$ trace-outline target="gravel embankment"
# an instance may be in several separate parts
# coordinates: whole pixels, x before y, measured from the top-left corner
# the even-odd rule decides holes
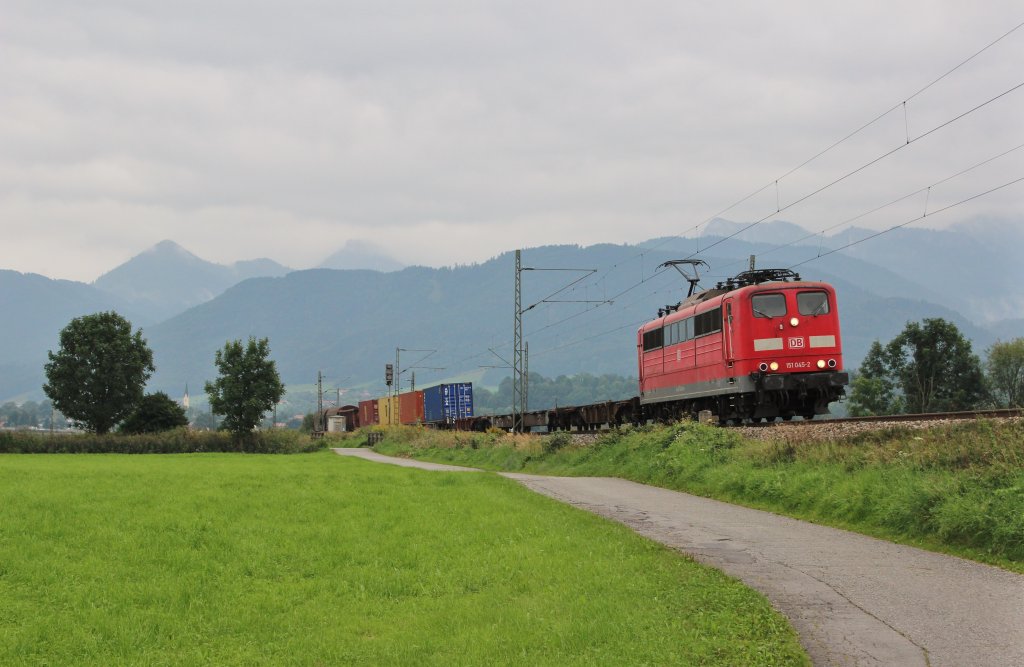
[[[817,421],[813,423],[779,423],[768,426],[752,426],[736,427],[742,436],[749,439],[784,441],[833,440],[844,438],[870,431],[899,430],[917,430],[943,427],[965,421],[956,419],[938,419],[936,420],[904,421],[885,421],[851,422],[828,420]],[[1008,420],[1021,421],[1022,417],[1013,417]]]

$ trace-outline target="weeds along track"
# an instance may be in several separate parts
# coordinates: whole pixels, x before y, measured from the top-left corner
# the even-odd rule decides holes
[[[736,426],[744,437],[763,440],[786,439],[784,434],[796,434],[813,439],[832,439],[848,437],[863,432],[890,429],[926,429],[959,422],[978,419],[1007,420],[1024,420],[1024,409],[1011,409],[1007,410],[994,410],[903,415],[878,416],[823,420],[785,422],[755,425]]]
[[[1019,420],[1024,418],[1024,408],[917,414],[907,414],[831,419],[765,422],[757,424],[727,425],[722,428],[738,429],[743,436],[754,439],[778,439],[783,433],[798,432],[814,438],[828,439],[851,436],[861,432],[882,430],[890,428],[919,429],[932,428],[949,423],[977,419]],[[608,429],[567,431],[572,435],[574,443],[587,445]],[[537,432],[533,435],[545,436],[566,431]]]

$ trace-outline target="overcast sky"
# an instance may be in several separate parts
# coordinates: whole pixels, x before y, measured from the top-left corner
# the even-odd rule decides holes
[[[897,104],[1024,20],[1020,0],[843,2],[515,1],[360,2],[325,1],[0,1],[0,267],[87,282],[162,239],[172,239],[205,259],[224,263],[265,256],[299,269],[316,265],[352,238],[377,243],[402,262],[434,265],[479,261],[515,247],[556,243],[634,242],[690,230],[766,182],[774,185],[723,216],[735,220],[759,220],[837,177],[1024,82],[1024,27],[1004,40],[826,156],[779,180],[792,167]],[[917,141],[835,187],[776,216],[821,230],[1024,143],[1024,87]],[[931,190],[930,211],[1024,175],[1024,149]],[[918,223],[938,228],[980,216],[1022,220],[1023,183]],[[920,196],[856,223],[880,229],[919,216],[926,204]]]

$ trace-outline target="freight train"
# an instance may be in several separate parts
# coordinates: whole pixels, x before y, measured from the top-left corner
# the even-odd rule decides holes
[[[636,341],[639,394],[630,399],[528,412],[523,417],[524,429],[591,430],[606,426],[676,420],[686,417],[697,419],[700,413],[707,410],[720,424],[813,418],[828,413],[828,404],[842,398],[850,379],[843,366],[839,318],[835,289],[827,283],[802,281],[799,275],[785,268],[746,271],[709,289],[691,294],[682,302],[659,309],[658,316],[638,329]],[[458,427],[479,430],[492,427],[511,429],[513,415],[480,416],[457,422]]]
[[[472,383],[451,383],[407,392],[394,396],[362,401],[357,405],[350,405],[327,409],[320,413],[318,433],[352,431],[362,426],[381,425],[423,425],[438,428],[454,428],[458,420],[471,419],[474,414]]]
[[[634,398],[527,412],[521,417],[526,430],[593,430],[608,426],[695,418],[706,410],[721,424],[812,418],[828,412],[828,405],[842,397],[850,380],[843,367],[838,307],[834,288],[828,283],[805,281],[789,269],[765,269],[746,271],[709,289],[691,294],[683,301],[659,309],[657,317],[638,328],[636,346],[639,392]],[[477,416],[459,413],[430,421],[419,409],[424,401],[407,393],[397,398],[359,403],[360,423],[424,423],[463,430],[512,429],[513,415]]]

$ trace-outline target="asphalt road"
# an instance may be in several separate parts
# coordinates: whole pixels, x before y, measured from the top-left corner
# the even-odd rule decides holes
[[[1024,576],[977,563],[704,498],[612,478],[566,478],[504,473],[532,490],[620,522],[643,535],[684,552],[739,579],[761,592],[790,620],[815,665],[884,665],[945,667],[1024,666]],[[435,465],[363,452],[361,458],[439,470]]]

